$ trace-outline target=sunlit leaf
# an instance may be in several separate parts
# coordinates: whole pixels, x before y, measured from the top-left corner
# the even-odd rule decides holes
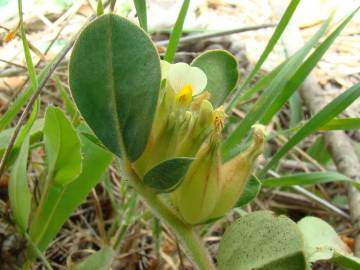
[[[349,248],[340,238],[332,227],[327,223],[320,218],[312,217],[305,217],[298,222],[298,226],[303,235],[305,244],[305,252],[309,261],[312,262],[324,260],[329,260],[340,266],[344,267],[348,269],[360,269],[360,259],[353,256]]]
[[[45,116],[44,133],[44,139],[48,165],[48,177],[49,181],[52,181],[57,184],[62,185],[67,184],[75,179],[81,173],[81,163],[80,140],[75,130],[72,126],[70,122],[59,108],[48,106]]]

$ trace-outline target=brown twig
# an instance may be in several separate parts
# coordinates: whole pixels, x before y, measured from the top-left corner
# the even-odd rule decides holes
[[[181,270],[185,270],[186,269],[185,267],[183,258],[181,248],[177,239],[176,240],[176,246],[179,259],[180,263],[180,268]]]
[[[106,235],[104,221],[104,217],[103,212],[101,207],[101,203],[97,195],[96,190],[94,187],[91,194],[95,205],[96,219],[96,221],[100,237],[102,240],[104,244],[108,244],[108,239]]]

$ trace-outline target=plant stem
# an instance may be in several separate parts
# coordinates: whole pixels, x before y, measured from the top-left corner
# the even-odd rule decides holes
[[[123,168],[127,174],[129,182],[151,209],[156,214],[165,221],[176,234],[176,236],[180,239],[190,255],[193,262],[199,270],[215,270],[216,268],[209,255],[201,240],[197,234],[196,234],[191,226],[185,223],[176,215],[159,199],[154,191],[147,187],[143,185],[141,180],[134,172],[131,167],[131,165],[128,161],[128,164],[124,164]]]

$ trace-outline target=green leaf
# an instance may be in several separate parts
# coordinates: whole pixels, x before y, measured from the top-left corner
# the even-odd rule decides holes
[[[148,32],[147,18],[146,1],[147,0],[133,0],[136,10],[138,18],[140,25],[144,31]]]
[[[34,91],[36,90],[38,86],[38,82],[36,74],[36,70],[35,70],[31,56],[29,47],[27,39],[24,25],[23,20],[22,1],[18,0],[18,13],[20,21],[19,23],[20,25],[20,30],[23,47],[25,57],[27,66],[27,68],[31,82],[33,90]]]
[[[233,55],[228,52],[224,50],[211,50],[203,53],[194,59],[191,65],[199,68],[203,70],[206,75],[208,80],[207,85],[205,89],[211,94],[210,99],[211,103],[216,107],[217,107],[223,104],[231,91],[235,88],[238,82],[239,78],[239,72],[238,63],[236,59]]]
[[[261,55],[254,68],[241,85],[240,87],[235,93],[227,108],[227,112],[230,112],[232,108],[236,106],[239,97],[241,93],[253,79],[264,63],[269,55],[272,51],[287,26],[295,11],[300,1],[301,0],[292,0],[289,4],[281,19],[276,28],[273,34]]]
[[[110,269],[115,254],[114,250],[110,247],[105,247],[98,251],[87,258],[82,262],[78,264],[73,267],[71,267],[71,270],[106,270]]]
[[[327,223],[321,219],[314,217],[305,217],[298,222],[298,226],[303,235],[304,240],[305,244],[305,251],[308,261],[313,262],[321,260],[329,260],[340,266],[342,266],[351,269],[360,269],[360,259],[353,256],[352,255],[349,249],[346,245],[340,238],[332,227]]]
[[[337,118],[331,120],[324,125],[319,128],[319,130],[345,130],[356,129],[360,129],[360,118]]]
[[[97,0],[97,7],[96,12],[97,16],[100,16],[104,14],[104,10],[102,2],[102,0]]]
[[[27,166],[29,151],[29,135],[25,137],[25,138],[20,149],[20,152],[12,168],[10,176],[9,187],[9,197],[12,211],[14,216],[15,222],[22,232],[24,232],[27,230],[28,222],[30,214],[31,206],[31,194],[28,185],[27,170]]]
[[[325,183],[333,182],[338,181],[353,181],[345,175],[335,172],[311,172],[309,173],[298,173],[290,175],[287,175],[275,178],[267,178],[262,180],[262,185],[266,187],[288,186],[299,185],[309,185]]]
[[[80,35],[75,45],[70,59],[69,74],[70,87],[76,103],[83,117],[98,137],[109,150],[119,156],[125,152],[131,161],[136,160],[142,153],[147,143],[157,103],[160,85],[160,62],[158,54],[153,44],[147,35],[137,26],[124,18],[111,14],[107,14],[98,18],[87,26]]]
[[[272,81],[282,69],[285,64],[286,62],[287,64],[288,59],[286,59],[280,64],[264,76],[260,78],[257,82],[245,91],[238,99],[237,103],[240,103],[245,101],[249,99],[256,93],[260,91],[269,86]]]
[[[164,60],[170,63],[172,62],[175,56],[176,50],[181,36],[184,23],[186,15],[188,11],[190,0],[184,0],[179,13],[173,29],[171,33],[167,49],[164,58]]]
[[[302,63],[304,59],[311,49],[318,41],[325,32],[331,20],[328,19],[315,34],[305,45],[289,58],[282,68],[271,82],[269,86],[262,94],[250,110],[245,117],[223,143],[223,154],[226,156],[233,147],[243,139],[251,128],[264,114],[268,109],[272,106],[273,102],[282,91],[286,91],[285,87],[287,83]]]
[[[289,140],[285,145],[281,147],[259,174],[259,178],[260,177],[264,176],[268,170],[278,163],[279,160],[293,147],[303,139],[312,133],[346,109],[346,108],[360,96],[360,82],[347,90],[340,95],[323,108],[323,109],[314,116],[293,136]]]
[[[302,117],[302,109],[301,98],[299,92],[295,92],[289,99],[290,118],[289,125],[292,128],[299,124],[300,121],[301,123]]]
[[[236,207],[239,207],[245,205],[249,203],[254,199],[256,198],[261,189],[261,182],[254,176],[255,177],[251,177],[249,181],[247,183],[244,190],[239,199],[237,203],[236,202]]]
[[[280,93],[268,108],[266,112],[265,112],[261,121],[264,124],[268,124],[272,118],[280,109],[296,90],[300,87],[303,82],[311,72],[335,40],[352,18],[359,9],[358,8],[350,14],[315,50],[306,60],[301,66],[287,83],[284,87],[285,91],[281,91]]]
[[[144,184],[154,189],[159,192],[169,192],[175,189],[180,184],[182,179],[185,175],[187,171],[189,166],[194,159],[192,158],[180,157],[182,158],[177,158],[166,160],[158,164],[151,169],[145,174],[144,179]]]
[[[45,114],[44,135],[44,140],[47,157],[48,169],[48,179],[59,185],[64,185],[74,180],[81,172],[81,161],[80,140],[75,130],[72,126],[70,122],[59,108],[49,106]]]
[[[271,212],[265,211],[257,211],[242,217],[231,225],[226,231],[220,243],[218,258],[218,264],[219,270],[248,270],[252,269],[257,270],[303,270],[307,269],[303,248],[303,241],[301,233],[296,224],[288,218],[284,216],[275,217]]]
[[[48,191],[43,194],[41,200],[30,227],[30,236],[36,246],[43,252],[68,218],[84,200],[93,187],[97,185],[105,171],[111,163],[112,159],[112,154],[93,143],[84,136],[80,136],[82,144],[83,164],[83,169],[80,175],[73,181],[67,185],[63,186],[55,185],[50,184]]]
[[[332,262],[337,265],[340,266],[344,267],[347,269],[349,269],[360,270],[360,259],[357,257],[350,255],[345,255],[335,250],[332,258],[331,261]]]

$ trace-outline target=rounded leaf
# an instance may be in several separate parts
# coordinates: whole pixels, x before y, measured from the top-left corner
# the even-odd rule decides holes
[[[329,260],[340,266],[342,266],[348,269],[360,269],[360,259],[353,256],[349,248],[341,239],[333,228],[326,222],[319,218],[309,216],[302,219],[298,222],[299,229],[302,233],[304,238],[305,248],[305,252],[307,255],[307,259],[311,262],[322,260]]]
[[[228,52],[224,50],[211,50],[205,52],[201,54],[193,60],[191,66],[197,67],[204,71],[207,77],[207,84],[205,90],[209,91],[211,95],[210,100],[215,107],[222,105],[225,101],[230,92],[235,88],[238,82],[239,78],[239,72],[238,63],[235,57]]]
[[[303,250],[303,241],[301,233],[296,224],[288,218],[284,216],[274,216],[271,212],[265,211],[258,211],[242,217],[230,226],[225,233],[219,247],[218,264],[220,270],[278,270],[305,270],[307,267]]]
[[[180,157],[163,161],[155,166],[146,173],[144,177],[144,184],[160,192],[170,192],[175,189],[181,182],[187,171],[189,166],[194,159],[192,158]]]
[[[157,103],[161,77],[159,56],[153,44],[147,34],[137,26],[124,18],[112,14],[108,14],[100,17],[88,25],[80,35],[75,45],[71,56],[69,70],[70,87],[76,103],[83,117],[96,135],[109,150],[119,156],[125,151],[128,157],[132,161],[136,160],[142,153],[147,143]]]
[[[249,203],[256,198],[261,189],[261,183],[259,179],[256,177],[254,176],[250,178],[245,187],[245,188],[236,204],[236,207],[239,207],[245,205]]]

